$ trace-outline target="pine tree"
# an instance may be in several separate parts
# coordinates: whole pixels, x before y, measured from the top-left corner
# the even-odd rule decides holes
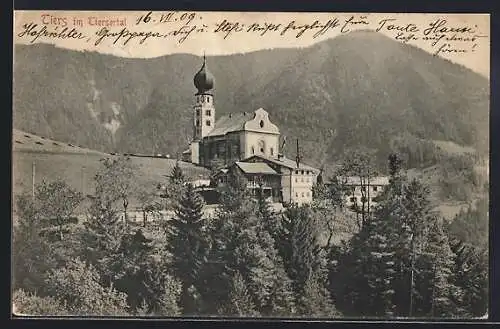
[[[246,286],[246,283],[242,275],[237,271],[233,276],[231,281],[229,293],[228,303],[222,308],[219,311],[220,314],[242,317],[251,316],[257,316],[258,312],[255,310],[255,306],[250,295]]]
[[[133,310],[140,306],[142,302],[147,295],[147,289],[145,285],[146,276],[145,272],[148,263],[154,261],[150,256],[152,249],[152,240],[146,238],[140,229],[133,234],[127,234],[122,237],[122,241],[120,246],[110,263],[113,274],[113,281],[117,290],[126,293],[128,303]]]
[[[192,286],[199,287],[200,274],[207,261],[207,257],[209,252],[209,242],[207,236],[206,228],[207,224],[203,218],[203,202],[201,198],[194,189],[192,185],[188,184],[185,192],[181,198],[180,203],[175,210],[176,215],[172,220],[167,223],[167,232],[168,236],[167,249],[172,255],[172,266],[175,276],[181,279],[183,285],[182,302],[182,308],[186,314],[196,314],[201,311],[188,303],[189,297],[188,289]]]
[[[218,310],[229,302],[229,298],[232,279],[238,271],[245,281],[248,292],[257,311],[261,314],[266,316],[275,314],[273,312],[291,313],[294,307],[289,303],[286,278],[281,275],[285,273],[280,266],[280,258],[276,251],[274,241],[263,223],[257,216],[258,212],[257,205],[250,197],[246,189],[244,177],[234,172],[230,172],[228,183],[221,191],[221,204],[212,223],[211,236],[213,246],[210,258],[210,264],[205,286],[210,287],[202,293],[218,303],[216,310]]]
[[[304,316],[311,317],[318,317],[329,318],[338,317],[342,314],[337,310],[326,287],[326,283],[324,282],[324,278],[314,275],[307,280],[304,286],[303,295],[298,298],[298,306],[299,310],[298,313]]]
[[[175,165],[172,170],[170,176],[170,182],[174,184],[181,184],[185,182],[187,180],[186,179],[182,170],[179,164],[179,161],[176,161]]]
[[[257,213],[256,211],[257,216],[271,236],[275,241],[278,237],[280,227],[280,223],[277,214],[273,210],[271,204],[264,197],[262,193],[258,193],[257,198]]]
[[[450,247],[455,256],[452,274],[452,282],[459,289],[460,295],[458,296],[455,294],[452,299],[457,306],[459,314],[468,317],[480,317],[486,314],[488,307],[488,250],[467,244],[457,239],[450,239]]]
[[[443,228],[441,220],[436,219],[430,228],[427,243],[419,260],[420,268],[420,272],[418,278],[421,287],[419,293],[421,299],[420,304],[421,312],[430,317],[452,317],[457,310],[456,306],[453,301],[453,294],[456,293],[457,288],[453,283],[452,273],[454,256],[450,248],[448,240]]]
[[[282,220],[282,228],[278,243],[278,249],[284,261],[285,269],[292,282],[297,305],[302,315],[311,316],[327,316],[337,314],[329,294],[326,289],[328,284],[327,260],[325,252],[320,246],[318,239],[317,223],[313,220],[311,208],[304,206],[290,205],[286,210]]]

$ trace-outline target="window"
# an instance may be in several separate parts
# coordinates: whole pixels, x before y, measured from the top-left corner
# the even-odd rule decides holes
[[[274,151],[272,147],[270,149],[270,154],[273,155],[274,155]]]
[[[299,194],[298,196],[298,192],[296,192],[296,196],[298,199]]]
[[[211,114],[211,110],[206,110],[205,112],[207,116],[210,116]]]
[[[253,146],[251,148],[251,153],[254,154],[255,154],[255,150]]]
[[[378,189],[378,187],[377,186],[373,186],[373,191],[377,191]]]
[[[304,170],[302,170],[301,173],[301,175],[304,175]]]
[[[199,116],[200,114],[200,109],[196,109],[196,115]]]
[[[211,126],[211,121],[209,120],[207,120],[206,123],[207,126]]]
[[[262,140],[258,142],[258,144],[260,152],[264,154],[265,152],[265,145],[264,140],[263,142]]]
[[[263,128],[264,126],[264,122],[262,119],[260,122],[260,127]]]
[[[207,97],[207,103],[211,102],[210,101],[210,97]]]
[[[196,126],[199,127],[200,125],[200,121],[198,120],[196,120]]]
[[[304,192],[302,192],[301,195],[301,197],[304,197]]]
[[[297,171],[296,169],[295,174],[298,175],[299,173],[298,169]]]

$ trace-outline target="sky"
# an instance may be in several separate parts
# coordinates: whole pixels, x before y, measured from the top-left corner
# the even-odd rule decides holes
[[[490,16],[486,14],[431,14],[353,13],[300,13],[236,12],[165,12],[129,11],[125,12],[59,11],[14,11],[14,44],[49,43],[59,47],[82,51],[93,51],[118,56],[136,58],[150,58],[176,53],[189,53],[201,56],[205,52],[207,56],[242,53],[272,48],[306,47],[318,42],[360,29],[377,31],[399,42],[411,44],[431,53],[467,67],[489,78],[490,62]]]

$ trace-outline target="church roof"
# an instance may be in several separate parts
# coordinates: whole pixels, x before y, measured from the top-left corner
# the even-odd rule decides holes
[[[244,113],[234,113],[220,117],[216,122],[214,128],[207,136],[217,136],[224,135],[230,132],[239,131],[244,130],[244,124],[248,121],[252,119],[253,117],[252,113],[242,112]]]
[[[296,170],[310,170],[316,172],[314,173],[319,173],[319,169],[313,167],[305,164],[301,162],[299,162],[299,166],[297,168],[297,164],[295,160],[289,159],[285,157],[277,158],[268,157],[260,155],[254,155],[242,161],[245,161],[254,158],[261,158],[264,160],[266,160],[278,165],[288,168]]]
[[[236,162],[236,164],[244,173],[251,174],[277,174],[277,172],[270,167],[270,166],[265,163],[261,163],[241,162]]]

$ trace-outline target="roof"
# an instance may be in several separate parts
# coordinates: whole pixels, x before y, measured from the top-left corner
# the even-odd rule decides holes
[[[268,113],[262,107],[252,112],[233,113],[220,117],[215,123],[213,130],[208,133],[207,136],[222,136],[228,133],[246,130],[247,131],[255,131],[263,133],[274,134],[279,135],[279,130],[277,126],[270,122]]]
[[[371,177],[368,184],[368,181],[365,182],[366,185],[387,185],[389,184],[389,178],[386,176],[380,176],[376,177]],[[348,185],[361,185],[360,182],[360,177],[356,176],[350,176],[348,177],[343,177],[345,178],[338,177],[339,180],[344,181]]]
[[[251,174],[274,174],[274,175],[278,174],[275,170],[265,163],[261,163],[241,162],[237,162],[235,163],[244,173]]]
[[[252,158],[261,158],[268,161],[272,162],[278,165],[292,169],[305,170],[310,170],[319,173],[319,169],[313,167],[308,165],[301,162],[299,162],[299,166],[297,168],[297,164],[295,160],[292,160],[285,157],[284,156],[279,159],[275,158],[268,157],[260,155],[254,155],[242,161],[245,161]]]
[[[242,113],[234,113],[220,117],[216,122],[214,128],[207,136],[217,136],[224,135],[230,132],[239,131],[244,130],[244,124],[249,120],[253,119],[253,114],[244,112]]]

